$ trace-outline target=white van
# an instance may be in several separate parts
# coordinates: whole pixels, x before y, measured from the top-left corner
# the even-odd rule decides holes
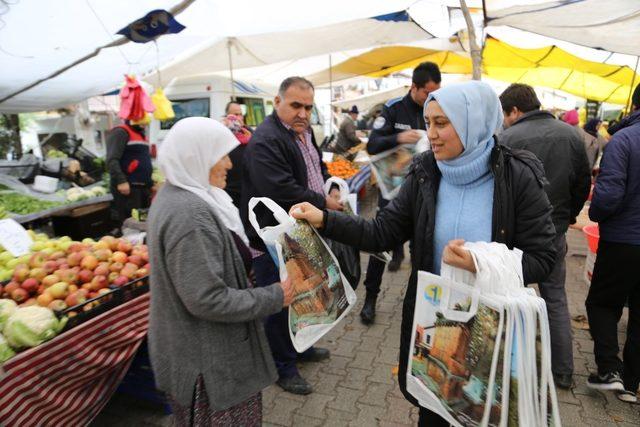
[[[176,78],[170,85],[165,88],[165,94],[172,103],[176,117],[172,120],[161,122],[152,119],[149,129],[149,139],[151,143],[161,143],[167,132],[176,121],[185,117],[199,116],[213,118],[219,120],[224,116],[226,104],[234,98],[241,105],[245,118],[245,123],[255,129],[274,109],[273,100],[277,93],[277,87],[260,83],[254,83],[238,80],[233,81],[233,94],[231,80],[223,76],[209,75]],[[310,120],[318,144],[322,143],[324,136],[324,131],[321,118],[315,105]]]

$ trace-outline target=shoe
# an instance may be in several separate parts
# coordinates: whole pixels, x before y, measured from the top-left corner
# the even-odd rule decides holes
[[[602,390],[606,390],[625,391],[624,387],[623,382],[618,372],[611,372],[603,375],[591,374],[588,379],[586,385],[590,388]]]
[[[313,392],[312,386],[303,378],[298,374],[297,374],[292,377],[284,378],[278,378],[277,384],[284,390],[290,393],[300,395],[307,395]]]
[[[297,359],[301,362],[319,362],[330,358],[330,352],[328,349],[317,347],[311,347],[310,351],[300,354]]]
[[[388,270],[391,272],[395,272],[399,270],[402,263],[403,259],[402,257],[398,258],[393,257],[395,258],[392,258],[388,265]]]
[[[625,402],[634,404],[638,403],[638,399],[637,394],[633,392],[628,390],[623,390],[625,391],[618,391],[616,394],[617,398],[622,401]]]
[[[372,324],[374,321],[376,313],[375,312],[375,308],[377,297],[377,295],[371,295],[367,294],[365,298],[365,302],[360,314],[361,319],[364,324]]]
[[[573,385],[573,381],[572,374],[553,374],[554,382],[556,386],[562,389],[567,390],[571,389]]]

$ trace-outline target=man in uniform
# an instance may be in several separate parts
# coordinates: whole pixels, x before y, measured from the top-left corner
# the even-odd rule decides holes
[[[437,64],[430,62],[424,62],[417,66],[413,72],[411,89],[405,96],[388,101],[383,108],[381,115],[376,118],[373,124],[373,128],[367,146],[368,153],[374,155],[394,148],[401,144],[415,144],[424,136],[419,130],[426,130],[423,113],[424,103],[431,92],[440,88],[441,74]],[[365,280],[366,294],[365,303],[360,314],[363,322],[369,324],[373,322],[375,317],[375,306],[381,283],[385,263],[374,257],[370,257]],[[389,271],[397,271],[404,258],[403,246],[394,249],[392,260],[389,263]],[[389,201],[385,199],[379,194],[379,209],[384,208]]]

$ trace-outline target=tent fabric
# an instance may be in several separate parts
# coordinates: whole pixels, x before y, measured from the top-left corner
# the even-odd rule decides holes
[[[331,74],[328,69],[309,76],[310,80],[316,84],[324,84],[331,80],[338,81],[360,75],[365,75],[369,77],[382,77],[409,68],[413,68],[422,62],[429,61],[437,63],[443,73],[465,74],[469,72],[470,63],[468,57],[450,51],[437,51],[418,47],[400,46],[388,46],[374,49],[352,58],[331,68]]]
[[[508,82],[516,82],[562,90],[583,98],[618,104],[626,104],[634,75],[634,71],[630,67],[602,63],[585,60],[554,46],[532,49],[517,48],[494,38],[487,38],[483,54],[483,73],[487,77]],[[469,58],[452,52],[436,52],[431,50],[413,47],[396,46],[379,48],[371,50],[332,67],[331,76],[335,81],[354,77],[358,75],[373,77],[385,76],[397,71],[414,67],[419,63],[428,60],[438,63],[444,73],[471,74],[472,66]],[[314,82],[325,82],[330,72],[325,70],[308,77]],[[635,84],[640,83],[640,75],[635,75]]]
[[[524,6],[522,1],[508,0],[485,0],[485,11],[488,25],[504,25],[578,44],[604,50],[640,56],[640,1],[636,0],[572,0],[544,0],[530,1]]]
[[[187,28],[180,33],[162,36],[157,41],[158,50],[154,43],[144,44],[130,43],[114,48],[103,49],[99,55],[24,93],[0,104],[0,111],[12,113],[43,110],[63,107],[111,90],[121,83],[125,74],[145,75],[160,65],[169,64],[182,57],[212,46],[212,42],[227,37],[235,37],[241,41],[249,35],[294,32],[306,28],[336,25],[337,29],[349,27],[351,21],[405,9],[411,0],[388,0],[384,2],[328,0],[305,4],[302,13],[299,4],[288,0],[273,0],[265,3],[252,0],[237,0],[230,2],[215,0],[197,0],[176,17]],[[154,9],[170,9],[181,0],[120,0],[58,0],[54,2],[7,2],[0,12],[2,16],[0,23],[0,99],[68,65],[116,39],[118,30]],[[394,31],[382,29],[396,26],[406,33],[398,42],[405,42],[413,37],[428,38],[428,34],[411,21],[381,23],[381,37]],[[296,40],[283,37],[284,42],[270,50],[279,50],[285,58],[289,50],[300,45]],[[340,39],[338,44],[329,37],[313,40],[316,46],[323,43],[327,46],[324,52],[350,41]],[[228,69],[226,43],[222,42],[224,50],[212,52],[220,57],[224,70]],[[248,48],[264,62],[260,47],[249,44]],[[358,39],[357,32],[342,32],[343,36]],[[191,69],[190,74],[212,71]],[[368,48],[376,45],[363,43],[359,46]],[[153,76],[152,84],[158,85],[157,76]],[[368,41],[374,43],[379,39],[371,36]],[[164,85],[170,82],[162,75]]]
[[[235,68],[250,68],[290,60],[296,60],[312,56],[333,53],[338,45],[340,52],[382,45],[403,43],[432,38],[433,36],[424,30],[409,18],[407,12],[398,12],[392,14],[342,23],[293,31],[282,32],[226,38],[191,54],[183,60],[179,60],[161,69],[161,76],[167,81],[180,76],[210,73],[229,69],[231,65]],[[230,65],[229,49],[231,57]]]

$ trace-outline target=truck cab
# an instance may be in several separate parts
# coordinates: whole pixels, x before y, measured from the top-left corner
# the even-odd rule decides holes
[[[219,120],[224,116],[227,103],[233,100],[241,105],[245,119],[245,124],[255,129],[274,109],[274,101],[278,88],[267,84],[236,80],[232,81],[222,76],[209,75],[178,78],[165,88],[165,93],[168,99],[172,102],[175,115],[174,119],[162,122],[153,119],[149,127],[149,138],[151,143],[160,144],[176,121],[186,117],[208,117]],[[311,123],[318,145],[323,141],[324,133],[321,117],[316,107],[314,106],[311,119]]]

